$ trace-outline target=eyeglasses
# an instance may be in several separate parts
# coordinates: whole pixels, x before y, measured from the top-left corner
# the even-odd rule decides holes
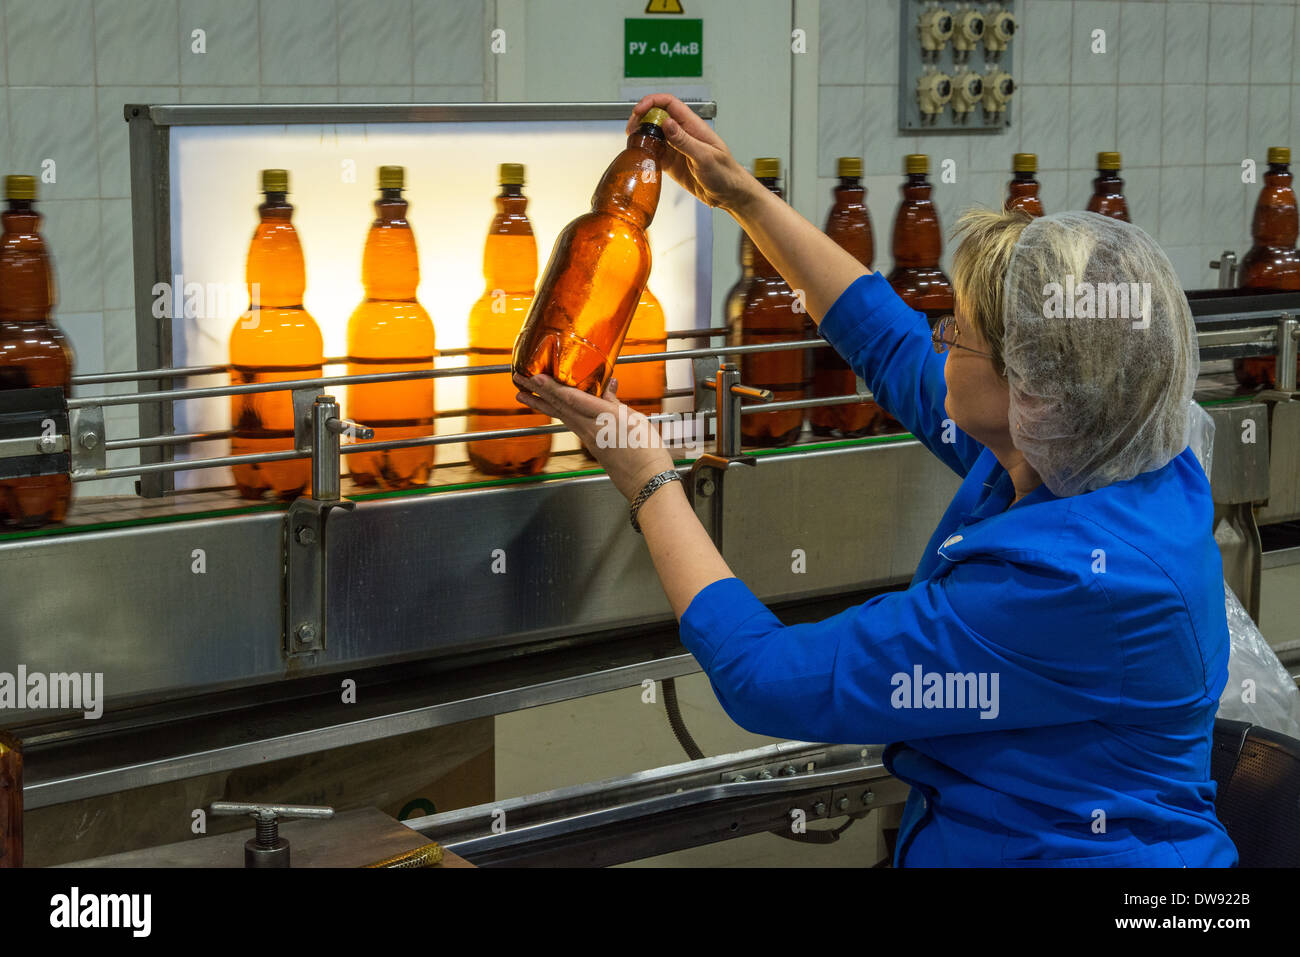
[[[957,342],[959,331],[954,315],[943,315],[933,327],[932,338],[934,349],[937,354],[943,354],[948,348],[959,348],[987,358],[993,358],[991,354],[962,345]]]

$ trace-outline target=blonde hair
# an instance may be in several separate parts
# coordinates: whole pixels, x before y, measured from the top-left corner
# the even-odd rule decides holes
[[[1023,210],[997,211],[982,207],[972,207],[960,214],[953,231],[953,238],[960,241],[953,255],[952,281],[955,305],[989,344],[995,370],[1000,375],[1005,375],[1003,344],[1005,332],[1004,312],[1005,306],[1004,295],[1005,279],[1014,248],[1026,226],[1034,219]]]

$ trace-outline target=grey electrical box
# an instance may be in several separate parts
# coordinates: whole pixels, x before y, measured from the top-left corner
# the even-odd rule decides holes
[[[1018,85],[1014,70],[1015,52],[1019,42],[1016,3],[1012,0],[992,2],[944,2],[940,0],[900,0],[899,99],[899,131],[928,131],[994,133],[1011,127],[1011,105]]]

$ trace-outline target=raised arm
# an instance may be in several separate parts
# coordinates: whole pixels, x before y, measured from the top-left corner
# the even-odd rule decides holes
[[[924,317],[906,305],[878,274],[869,272],[857,260],[744,169],[713,130],[683,102],[665,93],[646,96],[636,106],[627,127],[630,131],[644,111],[656,106],[669,112],[663,130],[671,147],[662,161],[665,172],[705,204],[728,211],[792,288],[803,291],[807,312],[819,326],[834,311],[834,317],[822,330],[823,334],[867,383],[880,403],[954,471],[964,476],[979,453],[980,445],[956,429],[945,411],[946,388],[942,357],[933,353]]]
[[[663,165],[670,176],[708,206],[728,211],[792,288],[803,291],[808,314],[818,323],[848,286],[868,271],[853,257],[789,205],[767,189],[734,158],[723,141],[699,116],[674,96],[655,93],[642,99],[635,107],[628,126],[630,132],[639,116],[656,105],[668,112],[670,118],[664,125],[664,134],[673,149],[666,152]]]

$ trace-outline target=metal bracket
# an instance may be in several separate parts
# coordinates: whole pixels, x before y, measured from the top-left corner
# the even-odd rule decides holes
[[[770,401],[774,395],[768,390],[746,386],[739,383],[739,367],[716,356],[706,356],[693,359],[695,406],[696,413],[714,412],[716,425],[715,452],[701,454],[693,464],[686,482],[687,497],[698,513],[697,500],[708,499],[709,509],[702,519],[716,547],[721,551],[723,543],[723,476],[727,469],[738,466],[756,466],[756,457],[741,453],[741,397],[747,397],[762,402]]]
[[[286,516],[283,539],[285,566],[283,645],[286,658],[314,655],[326,648],[327,528],[326,516],[331,508],[354,509],[356,503],[340,498],[340,434],[346,431],[363,439],[373,438],[374,430],[340,418],[338,405],[334,398],[314,390],[294,390],[295,441],[298,442],[299,408],[309,394],[311,399],[307,451],[312,452],[312,496],[298,498],[292,503]]]
[[[323,390],[317,387],[292,390],[292,401],[294,421],[294,436],[295,450],[299,452],[311,452],[313,447],[313,407],[317,397],[323,395]]]
[[[104,414],[102,406],[87,406],[71,410],[69,414],[71,445],[71,465],[73,473],[92,472],[106,467],[106,434]]]
[[[316,654],[326,648],[326,514],[332,508],[353,509],[356,503],[346,500],[324,502],[301,496],[292,503],[286,517],[284,544],[286,558],[285,567],[285,615],[283,636],[285,657],[290,658]]]

